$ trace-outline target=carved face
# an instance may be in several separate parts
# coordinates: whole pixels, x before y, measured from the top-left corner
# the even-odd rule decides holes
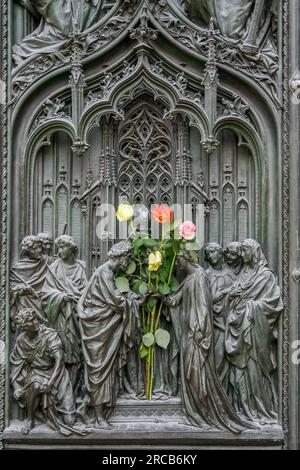
[[[52,247],[52,245],[50,241],[44,241],[43,244],[43,252],[47,254],[51,251]]]
[[[125,271],[127,268],[130,261],[130,257],[127,255],[126,255],[119,258],[118,259],[118,267],[123,271]]]
[[[185,257],[179,256],[178,255],[177,262],[177,266],[179,270],[184,271],[185,271],[187,266],[187,261],[183,258]]]
[[[38,331],[39,325],[37,318],[34,316],[25,323],[22,329],[23,329],[23,331],[30,333],[35,333]]]
[[[34,242],[32,246],[31,247],[27,247],[26,250],[28,258],[32,260],[37,260],[41,258],[42,256],[42,243],[40,242]]]
[[[59,244],[58,247],[58,255],[62,260],[66,260],[71,259],[75,257],[73,247],[70,246],[66,244]]]
[[[252,262],[253,255],[252,252],[252,248],[249,246],[245,244],[242,244],[241,250],[242,256],[244,263],[248,264]]]
[[[240,247],[237,245],[228,246],[228,247],[226,251],[226,260],[229,266],[233,266],[237,264],[239,262],[240,258]]]
[[[218,265],[222,260],[222,253],[217,248],[211,247],[207,247],[205,251],[207,261],[213,266]]]

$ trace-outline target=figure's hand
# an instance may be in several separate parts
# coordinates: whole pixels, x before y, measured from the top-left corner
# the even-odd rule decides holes
[[[219,293],[219,295],[223,297],[228,294],[230,294],[230,293],[232,290],[232,288],[226,288],[228,289],[221,290]]]
[[[73,296],[70,294],[68,293],[64,295],[63,298],[64,302],[71,302],[75,300]]]
[[[26,295],[31,296],[35,296],[35,291],[31,288],[33,287],[27,286],[29,287],[25,287],[19,290],[18,294],[21,296],[25,296]]]
[[[241,294],[240,290],[236,289],[238,290],[235,290],[229,291],[229,298],[232,299],[239,296]]]
[[[156,299],[160,300],[164,299],[164,296],[159,292],[157,292],[153,294],[148,294],[152,297]]]
[[[147,299],[147,295],[142,295],[144,296],[138,296],[137,300],[138,300],[139,305],[141,306],[145,303]]]
[[[16,390],[13,395],[14,395],[14,397],[17,401],[21,399],[23,394],[23,391],[21,390]]]
[[[175,297],[167,296],[163,298],[163,301],[167,306],[172,307],[176,305],[176,300],[173,298]]]
[[[48,381],[50,382],[46,385],[47,386],[41,387],[41,392],[45,394],[49,394],[51,390],[53,385],[52,382]]]
[[[194,335],[194,338],[196,342],[199,346],[202,346],[202,342],[204,337],[202,332],[199,330],[197,330]]]

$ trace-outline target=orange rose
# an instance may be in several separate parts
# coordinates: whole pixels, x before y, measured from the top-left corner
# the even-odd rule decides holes
[[[161,224],[164,224],[172,222],[174,216],[174,212],[168,207],[164,205],[162,205],[155,207],[152,211],[152,216],[155,221]]]

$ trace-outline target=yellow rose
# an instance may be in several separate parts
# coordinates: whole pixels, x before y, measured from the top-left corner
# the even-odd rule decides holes
[[[134,215],[134,210],[132,206],[128,204],[120,204],[118,208],[118,210],[116,214],[117,217],[120,222],[126,222],[131,221]]]
[[[155,272],[159,270],[159,269],[162,265],[162,253],[159,251],[153,251],[149,256],[149,264],[148,268],[150,272],[151,271]]]

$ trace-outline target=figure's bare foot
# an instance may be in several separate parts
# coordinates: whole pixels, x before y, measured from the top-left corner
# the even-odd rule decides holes
[[[62,427],[63,426],[60,426],[59,431],[62,435],[66,436],[70,436],[71,435],[71,431],[67,429]]]
[[[100,420],[98,419],[95,423],[95,427],[96,429],[109,430],[113,430],[114,428],[111,424],[104,420]]]
[[[34,427],[34,420],[26,420],[23,425],[22,430],[23,434],[27,435]]]
[[[75,423],[75,414],[71,414],[73,415],[63,415],[63,420],[65,424],[65,425],[73,427]]]

